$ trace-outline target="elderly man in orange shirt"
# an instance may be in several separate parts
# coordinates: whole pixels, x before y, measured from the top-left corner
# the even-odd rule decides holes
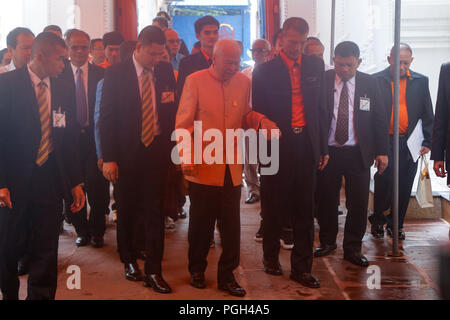
[[[182,166],[185,177],[189,182],[191,206],[188,236],[189,244],[189,271],[191,275],[190,285],[203,290],[206,286],[205,274],[210,236],[213,230],[216,219],[220,219],[223,251],[218,264],[218,288],[236,296],[243,296],[247,293],[235,280],[233,270],[239,265],[240,253],[240,207],[242,172],[242,161],[236,164],[233,160],[242,156],[238,136],[232,135],[233,147],[222,147],[229,138],[230,131],[252,128],[256,130],[262,128],[270,130],[274,140],[278,131],[276,125],[262,115],[251,110],[249,103],[251,84],[249,79],[239,71],[241,51],[236,41],[230,40],[220,40],[215,47],[211,67],[194,73],[188,77],[184,87],[176,119],[176,136],[189,140],[188,146],[193,146],[194,165],[191,161],[192,156],[180,143],[178,147],[182,153]],[[208,146],[203,142],[198,143],[198,134],[202,140],[215,140]],[[214,159],[199,159],[198,155],[202,156],[209,152]],[[211,144],[220,145],[211,153]],[[213,131],[214,138],[208,135]],[[266,135],[267,140],[272,137]]]

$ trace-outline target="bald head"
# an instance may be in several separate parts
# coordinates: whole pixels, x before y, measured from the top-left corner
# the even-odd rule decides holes
[[[213,65],[215,70],[220,78],[225,81],[230,79],[239,71],[241,51],[239,44],[234,40],[228,39],[224,39],[218,41],[215,45],[213,53]]]
[[[181,45],[181,39],[180,39],[178,34],[175,30],[171,29],[167,29],[165,32],[166,43],[166,47],[168,48],[170,56],[175,57],[178,53],[180,49]]]
[[[406,77],[409,71],[411,64],[413,60],[412,51],[411,47],[407,44],[405,43],[401,43],[400,46],[400,77]],[[395,51],[395,47],[392,47],[390,54],[387,59],[389,64],[390,64],[390,71],[393,76],[395,72],[395,63],[394,65],[395,57],[394,58]]]
[[[224,40],[219,40],[215,45],[213,52],[213,57],[217,55],[229,55],[236,54],[241,55],[241,49],[237,41],[229,39],[222,39]]]

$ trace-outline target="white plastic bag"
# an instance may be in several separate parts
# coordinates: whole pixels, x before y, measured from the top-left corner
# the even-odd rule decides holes
[[[418,204],[421,208],[430,208],[434,206],[433,202],[433,198],[431,184],[431,180],[429,174],[428,167],[428,163],[424,155],[422,154],[420,164],[420,172],[417,190],[416,197]]]

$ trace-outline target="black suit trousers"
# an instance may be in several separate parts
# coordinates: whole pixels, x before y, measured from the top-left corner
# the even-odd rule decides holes
[[[78,236],[96,236],[103,237],[106,230],[105,217],[109,212],[110,193],[109,188],[109,182],[104,178],[103,174],[99,170],[97,164],[97,157],[91,135],[83,132],[80,137],[80,150],[81,166],[85,187],[84,189],[87,195],[87,201],[90,207],[89,219],[86,205],[80,212],[74,214],[70,210],[71,201],[66,202],[66,212],[69,218],[76,230]]]
[[[391,135],[390,140],[390,147],[388,156],[389,160],[387,169],[381,174],[376,173],[374,177],[375,182],[374,203],[374,212],[370,219],[371,223],[378,225],[384,225],[386,222],[389,227],[392,227],[393,221],[392,215],[390,212],[385,218],[384,212],[392,208],[393,178],[393,139]],[[410,200],[412,188],[417,171],[418,161],[414,163],[407,144],[407,139],[403,137],[399,139],[399,200],[398,204],[399,224],[399,228],[403,228],[404,221]]]
[[[118,247],[121,261],[125,263],[132,263],[136,261],[139,251],[143,249],[141,241],[145,242],[145,249],[148,257],[145,266],[146,274],[160,274],[164,248],[164,215],[162,209],[162,179],[166,175],[167,159],[161,156],[163,152],[163,139],[158,135],[149,147],[140,144],[139,150],[133,168],[126,168],[119,163],[119,178],[115,187],[120,207],[118,211],[117,232]],[[145,229],[144,239],[142,239],[142,225]]]
[[[318,221],[320,228],[319,237],[321,245],[332,245],[336,243],[336,239],[338,232],[338,221],[337,208],[339,200],[342,177],[345,176],[345,188],[347,212],[344,234],[344,239],[343,243],[344,253],[361,252],[361,246],[367,224],[367,213],[369,192],[370,176],[370,168],[364,167],[359,146],[354,147],[329,147],[329,152],[330,158],[328,164],[323,171],[319,173],[318,186],[319,197],[318,212]]]
[[[18,241],[20,235],[29,231],[28,225],[31,224],[31,231],[33,235],[33,240],[30,244],[30,269],[28,279],[28,286],[27,299],[34,300],[46,300],[55,298],[57,283],[57,261],[59,232],[62,219],[61,213],[62,209],[62,204],[59,184],[57,182],[57,166],[52,154],[48,161],[41,167],[35,167],[31,181],[29,198],[22,201],[13,198],[13,210],[0,208],[0,286],[4,300],[17,300],[20,282],[17,276],[17,263],[23,252],[23,248]]]
[[[314,193],[316,181],[316,167],[309,135],[306,128],[301,134],[287,133],[280,139],[279,168],[278,174],[271,176],[261,175],[261,203],[264,222],[264,234],[263,243],[264,259],[269,262],[274,262],[278,261],[280,246],[280,234],[286,218],[283,212],[286,208],[290,209],[294,240],[294,247],[291,254],[291,272],[295,274],[309,273],[312,269],[314,232]]]
[[[218,283],[222,283],[234,280],[233,271],[239,264],[240,258],[240,208],[241,186],[233,186],[229,168],[227,165],[226,170],[224,186],[211,186],[194,183],[189,183],[190,211],[189,229],[188,233],[189,249],[188,255],[189,259],[189,272],[205,272],[207,265],[207,257],[209,249],[211,234],[213,234],[216,220],[220,221],[220,229],[222,245],[223,250],[218,265]]]

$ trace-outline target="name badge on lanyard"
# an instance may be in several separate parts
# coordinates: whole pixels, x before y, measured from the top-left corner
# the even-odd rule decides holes
[[[58,110],[53,110],[53,127],[56,128],[65,128],[66,126],[66,117],[65,112],[63,112],[61,111],[61,107],[59,107]]]
[[[370,111],[370,97],[369,99],[366,95],[365,97],[360,97],[360,110],[365,111]]]

